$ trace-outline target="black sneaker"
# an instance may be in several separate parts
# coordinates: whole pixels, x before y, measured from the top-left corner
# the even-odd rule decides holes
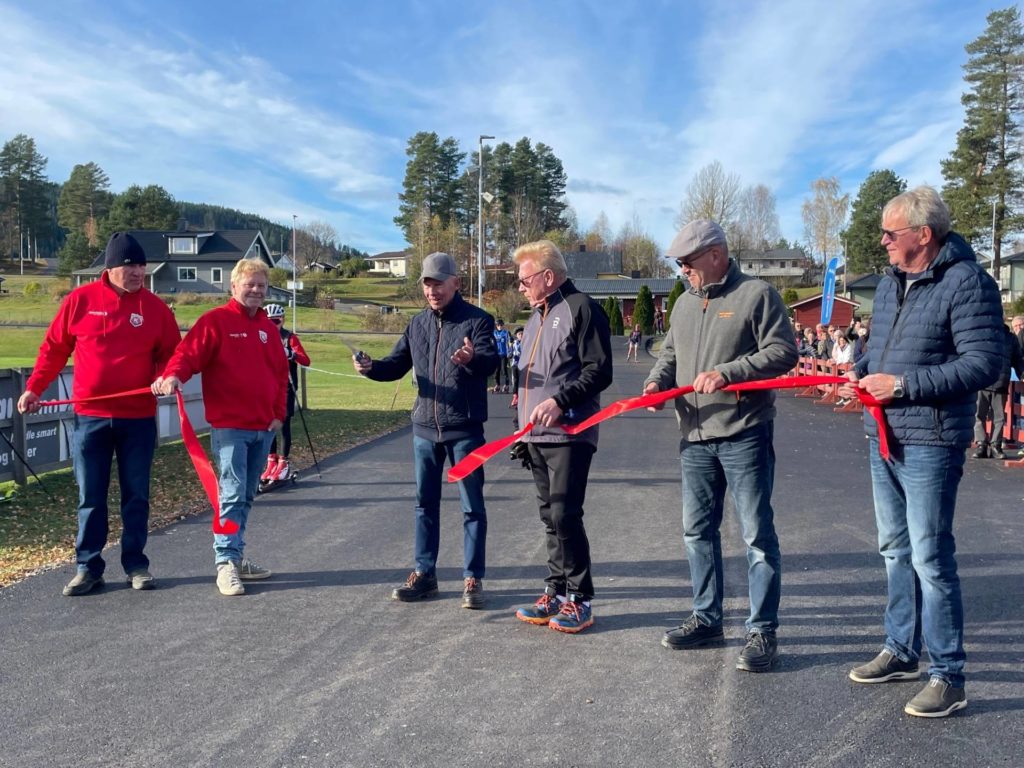
[[[394,601],[410,602],[438,595],[438,587],[436,575],[427,575],[414,570],[407,579],[406,583],[402,586],[394,589],[391,596]]]
[[[850,679],[856,682],[870,684],[887,682],[897,680],[916,680],[920,679],[919,665],[917,661],[903,662],[888,649],[883,649],[879,655],[869,663],[857,667],[851,670],[848,675]]]
[[[981,444],[972,454],[973,458],[980,459],[989,457],[989,450],[987,444]]]
[[[737,669],[752,672],[765,672],[771,670],[778,658],[778,649],[776,636],[774,632],[752,632],[746,634],[746,644],[737,661]]]
[[[484,599],[482,589],[482,581],[473,577],[468,577],[464,579],[464,590],[462,600],[462,607],[468,609],[481,609],[484,605]]]
[[[63,596],[81,596],[104,586],[104,581],[102,576],[96,576],[86,570],[84,571],[79,571],[75,576],[64,588],[62,592]]]
[[[965,708],[967,704],[965,688],[958,688],[954,687],[940,677],[933,676],[928,683],[904,708],[905,713],[916,717],[935,718],[945,717],[957,710]]]
[[[1005,460],[1006,456],[1005,452],[1003,451],[1001,447],[991,446],[990,451],[990,457],[996,459],[1001,460]]]
[[[678,650],[702,647],[724,645],[724,633],[721,625],[715,626],[706,625],[700,622],[696,615],[691,615],[683,624],[676,628],[666,631],[660,643],[665,647]]]

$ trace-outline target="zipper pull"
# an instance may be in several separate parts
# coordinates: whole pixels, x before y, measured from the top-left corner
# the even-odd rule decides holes
[[[708,307],[709,301],[709,297],[705,295],[703,303],[703,308],[702,312],[706,313],[706,311]]]

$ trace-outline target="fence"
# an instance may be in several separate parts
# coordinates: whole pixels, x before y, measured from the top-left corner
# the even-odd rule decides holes
[[[67,467],[71,465],[71,439],[74,415],[72,405],[47,406],[34,414],[21,414],[17,412],[16,404],[31,373],[31,368],[18,369],[0,369],[0,430],[13,444],[18,453],[39,473]],[[175,396],[158,398],[157,414],[158,440],[160,444],[180,439],[181,435]],[[208,431],[202,400],[200,375],[189,380],[183,387],[186,410],[197,432]],[[24,484],[29,473],[6,441],[0,440],[0,481],[14,480],[17,484]],[[72,391],[73,367],[66,367],[43,394],[42,400],[57,400],[69,398]]]

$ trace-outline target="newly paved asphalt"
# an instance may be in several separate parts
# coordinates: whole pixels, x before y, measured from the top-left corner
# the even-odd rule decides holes
[[[499,456],[487,466],[489,519],[487,609],[461,610],[461,529],[454,486],[445,489],[439,598],[422,604],[397,604],[386,599],[411,568],[413,488],[408,429],[324,462],[322,480],[308,473],[294,489],[258,499],[250,524],[247,553],[276,572],[272,581],[249,585],[246,597],[225,599],[214,588],[209,514],[155,533],[148,548],[160,588],[136,593],[120,582],[117,549],[109,551],[107,589],[73,600],[60,595],[72,567],[42,574],[0,592],[0,767],[89,766],[798,766],[1024,766],[1024,471],[971,460],[961,489],[956,531],[967,616],[968,708],[945,720],[925,721],[901,713],[920,684],[855,685],[845,678],[849,668],[874,656],[881,644],[885,581],[875,543],[866,449],[859,418],[783,395],[779,397],[775,506],[784,562],[780,665],[773,673],[756,675],[735,670],[747,610],[745,559],[734,518],[724,524],[728,648],[679,652],[660,647],[661,633],[689,614],[690,588],[681,539],[676,426],[671,412],[628,414],[604,425],[592,472],[586,510],[597,590],[594,628],[572,637],[517,621],[513,609],[534,600],[543,586],[545,550],[527,471]],[[632,365],[618,360],[614,385],[605,400],[636,394],[651,360]],[[492,395],[491,439],[509,432],[507,398]]]

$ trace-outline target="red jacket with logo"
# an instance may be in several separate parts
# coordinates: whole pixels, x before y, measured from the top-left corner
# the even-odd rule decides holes
[[[183,383],[197,373],[201,373],[206,419],[213,427],[249,430],[267,430],[274,419],[285,420],[288,370],[286,357],[277,328],[260,308],[251,318],[243,305],[231,298],[227,304],[204,313],[186,335],[164,371],[163,377],[175,376]]]
[[[74,354],[73,398],[112,394],[149,386],[167,363],[181,338],[173,313],[160,298],[144,288],[134,292],[118,294],[105,271],[99,280],[77,288],[64,299],[41,344],[34,370],[25,387],[40,397]],[[134,396],[76,404],[73,410],[81,415],[111,418],[153,418],[156,410],[156,399],[149,393]]]

